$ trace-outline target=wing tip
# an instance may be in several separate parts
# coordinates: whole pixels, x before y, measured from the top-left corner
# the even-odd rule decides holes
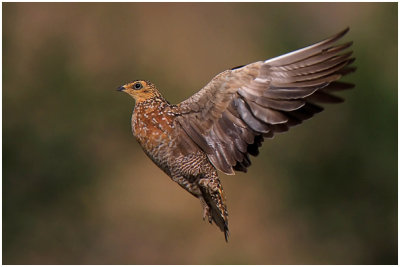
[[[315,49],[325,49],[330,47],[328,46],[334,43],[340,39],[351,29],[348,25],[346,28],[339,32],[333,35],[318,42],[297,50],[269,59],[263,61],[263,64],[270,64],[274,66],[278,60],[282,66],[283,65],[288,64],[288,58],[297,54],[302,53],[303,55],[303,59],[310,55],[311,51]],[[343,49],[347,48],[346,45],[351,46],[353,42],[349,42],[344,45],[346,47]]]
[[[349,33],[350,28],[348,25],[346,28],[341,31],[341,32],[343,35],[347,33],[348,31]]]
[[[331,43],[336,41],[340,39],[349,32],[350,28],[348,25],[346,28],[342,30],[328,38],[325,39],[318,43]],[[348,42],[351,43],[350,46],[352,43],[352,41]]]

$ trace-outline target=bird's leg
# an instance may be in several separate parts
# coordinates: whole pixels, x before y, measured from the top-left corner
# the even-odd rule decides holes
[[[203,208],[203,220],[207,219],[211,224],[214,220],[215,223],[225,235],[225,239],[227,240],[229,232],[228,227],[228,215],[223,192],[221,184],[216,172],[207,176],[196,177],[191,177],[187,178],[183,176],[176,175],[172,175],[172,179],[176,182],[183,188],[196,197],[200,199],[201,204]]]
[[[207,219],[211,224],[212,222],[212,216],[209,205],[207,203],[203,197],[200,189],[198,184],[194,182],[196,180],[194,179],[188,179],[182,176],[173,176],[173,180],[179,184],[179,185],[190,193],[194,196],[200,199],[201,204],[203,209],[203,220]]]
[[[222,187],[219,179],[216,174],[210,177],[206,177],[199,179],[198,183],[201,191],[203,200],[208,208],[204,208],[204,214],[208,215],[208,219],[214,221],[217,226],[224,232],[226,241],[229,233],[228,226],[228,214]]]
[[[210,224],[212,223],[212,217],[209,206],[208,206],[206,202],[202,196],[199,197],[202,207],[203,207],[203,220],[205,220],[207,218]]]
[[[172,180],[179,184],[179,185],[190,193],[197,198],[200,198],[201,196],[201,192],[198,185],[190,179],[188,179],[183,176],[178,176],[172,175]]]

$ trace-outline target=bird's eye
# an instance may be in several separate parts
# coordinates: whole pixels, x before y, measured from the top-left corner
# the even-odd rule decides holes
[[[141,89],[143,87],[141,83],[139,82],[134,84],[134,89],[137,90]]]

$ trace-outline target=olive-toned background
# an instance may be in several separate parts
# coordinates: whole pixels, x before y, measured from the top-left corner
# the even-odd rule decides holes
[[[276,3],[236,4],[100,3],[3,3],[3,263],[12,264],[397,264],[397,3],[332,3],[328,4]],[[339,93],[347,99],[344,104],[328,106],[325,111],[306,123],[265,142],[259,157],[255,158],[248,173],[221,177],[228,198],[231,238],[227,245],[218,228],[202,221],[202,210],[198,201],[174,183],[147,158],[131,134],[130,118],[134,102],[129,96],[114,91],[118,86],[135,79],[148,79],[155,83],[170,102],[177,103],[199,90],[216,74],[228,68],[276,56],[305,46],[334,34],[348,25],[352,28],[344,41],[354,40],[357,72],[345,78],[357,85],[356,89]]]

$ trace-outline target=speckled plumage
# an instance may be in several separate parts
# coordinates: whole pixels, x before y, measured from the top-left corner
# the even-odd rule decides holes
[[[223,190],[217,173],[217,169],[227,174],[234,174],[234,170],[246,172],[251,163],[249,155],[256,156],[264,138],[272,138],[275,133],[283,132],[309,118],[323,109],[315,103],[337,103],[341,100],[330,92],[352,88],[352,84],[336,81],[356,68],[348,67],[354,60],[349,52],[345,51],[352,43],[339,45],[333,44],[349,30],[347,29],[334,36],[316,44],[273,59],[253,63],[222,72],[215,77],[201,90],[186,100],[174,106],[164,99],[154,85],[150,81],[137,80],[120,87],[119,90],[127,93],[135,99],[135,107],[132,116],[132,132],[150,159],[178,184],[200,200],[203,208],[203,219],[207,218],[210,223],[215,222],[228,240],[228,214]]]
[[[187,144],[177,145],[182,142],[178,139],[183,133],[181,127],[175,119],[180,113],[179,109],[176,105],[171,105],[158,93],[141,101],[137,101],[132,116],[132,128],[133,134],[149,158],[169,176],[182,187],[201,200],[203,208],[203,218],[207,218],[210,223],[214,220],[225,234],[226,240],[228,236],[228,229],[227,220],[228,216],[223,194],[223,190],[216,170],[208,160],[206,155],[193,142],[189,153],[185,151]],[[155,89],[153,84],[147,81],[136,81],[141,83],[145,86],[151,87]]]

